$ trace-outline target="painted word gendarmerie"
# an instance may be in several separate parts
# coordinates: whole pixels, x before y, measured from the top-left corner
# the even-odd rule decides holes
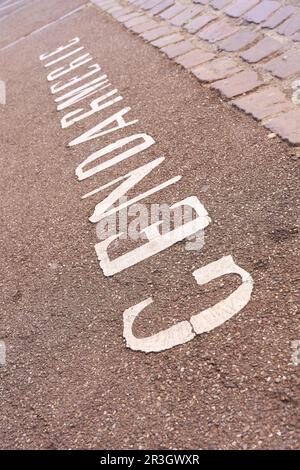
[[[75,172],[80,182],[118,164],[120,175],[112,181],[108,181],[82,197],[94,197],[104,189],[118,185],[109,195],[96,203],[89,220],[94,224],[170,186],[177,184],[182,179],[181,175],[175,175],[120,205],[115,204],[141,181],[163,164],[165,157],[159,157],[122,175],[122,162],[145,151],[156,142],[147,133],[129,133],[138,121],[128,118],[131,107],[123,107],[82,134],[75,137],[68,145],[72,147],[96,139],[99,144],[99,149],[86,157],[77,167]],[[47,78],[50,83],[50,89],[57,107],[57,111],[63,114],[60,120],[62,129],[67,128],[123,101],[117,89],[112,86],[107,76],[80,43],[80,39],[75,37],[53,51],[42,54],[40,58],[48,72]],[[190,341],[197,335],[210,331],[226,322],[246,306],[250,299],[253,286],[253,280],[250,274],[236,264],[230,254],[203,266],[191,273],[198,285],[203,285],[223,275],[236,274],[240,276],[241,282],[240,286],[226,298],[213,306],[192,315],[188,321],[182,321],[149,337],[141,338],[135,337],[132,330],[134,321],[141,311],[153,302],[153,298],[141,299],[140,303],[126,309],[123,314],[124,326],[124,337],[129,348],[145,352],[159,352]],[[107,251],[112,242],[122,234],[113,235],[95,245],[95,249],[99,260],[100,266],[105,276],[112,276],[153,256],[206,228],[212,222],[205,208],[195,195],[191,195],[183,200],[179,201],[170,208],[188,206],[195,211],[197,217],[161,235],[159,228],[159,223],[148,225],[143,231],[146,238],[146,243],[110,261]],[[128,135],[111,143],[101,148],[101,136],[111,134],[113,138],[115,132],[128,127]],[[80,102],[80,107],[68,112],[69,107]],[[91,101],[83,106],[81,102],[91,97]],[[111,157],[101,162],[102,157]]]

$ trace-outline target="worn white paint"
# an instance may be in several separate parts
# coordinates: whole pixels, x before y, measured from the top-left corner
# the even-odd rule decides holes
[[[79,180],[81,181],[93,176],[98,173],[135,155],[145,150],[154,144],[155,140],[150,136],[144,133],[136,134],[120,139],[112,144],[110,144],[103,148],[95,152],[85,159],[76,169],[75,173]],[[123,147],[133,142],[139,141],[142,140],[144,141],[121,153],[116,156],[105,161],[87,170],[83,170],[86,166],[99,159],[100,159],[114,151]]]
[[[107,239],[96,244],[95,248],[101,268],[105,276],[111,276],[122,271],[163,251],[178,242],[187,238],[208,226],[211,221],[204,206],[200,202],[197,197],[193,196],[185,199],[173,205],[170,209],[173,210],[178,207],[188,205],[192,207],[197,214],[196,218],[179,226],[164,234],[160,234],[159,227],[164,222],[161,220],[143,229],[140,233],[144,233],[149,241],[141,246],[122,255],[110,261],[107,250],[110,244],[115,240],[119,238],[122,234],[113,235]],[[137,197],[126,203],[107,212],[105,216],[109,216],[117,210],[121,210],[130,204],[136,203]],[[164,189],[165,185],[175,184],[176,180],[171,180],[161,185],[160,189]],[[139,200],[142,198],[139,195]]]
[[[74,89],[55,99],[55,102],[59,103],[56,110],[60,111],[77,103],[103,89],[110,87],[111,85],[106,75],[102,75],[88,83],[89,84],[82,85]]]
[[[71,56],[83,50],[85,48],[82,46],[79,47],[71,51],[66,54],[59,57],[45,64],[45,66],[46,68],[51,66],[61,61],[66,59]]]
[[[100,84],[100,86],[104,84],[109,83],[109,81],[106,74],[104,74],[84,84],[72,89],[71,91],[68,91],[58,97],[54,99],[55,103],[59,103],[63,101],[66,101],[72,98],[72,100],[69,105],[70,106],[77,103],[78,100],[79,102],[82,96],[82,99],[86,98],[88,95],[80,93],[83,91],[92,88],[92,90],[97,89],[98,88],[93,85],[97,85]],[[60,110],[65,108],[56,108]]]
[[[48,81],[52,81],[57,79],[89,62],[93,59],[89,52],[78,57],[66,65],[58,68],[51,72],[47,75],[47,79]]]
[[[241,277],[242,283],[236,290],[225,299],[217,303],[216,305],[190,317],[190,321],[183,321],[173,326],[148,337],[142,338],[138,338],[134,336],[132,330],[134,321],[142,310],[151,304],[154,300],[150,297],[124,311],[123,316],[123,323],[124,327],[123,334],[128,348],[140,351],[147,353],[152,352],[159,352],[187,342],[194,338],[196,335],[208,332],[220,326],[246,306],[249,301],[253,287],[253,280],[249,273],[242,269],[236,264],[231,256],[226,256],[195,271],[193,274],[198,285],[203,285],[221,276],[231,274],[237,274]]]
[[[225,299],[221,301],[212,307],[208,308],[197,314],[192,316],[190,320],[194,330],[198,334],[208,332],[221,325],[241,310],[249,302],[253,286],[253,280],[249,273],[241,268],[236,264],[231,256],[225,256],[219,260],[211,263],[206,266],[194,271],[193,275],[195,278],[198,285],[203,285],[221,276],[231,274],[236,274],[240,276],[242,283],[236,290]]]
[[[102,136],[137,123],[139,120],[135,120],[128,122],[124,120],[123,116],[128,113],[131,109],[130,107],[126,107],[114,114],[89,130],[73,140],[69,144],[69,146],[77,145]],[[102,130],[111,124],[117,121],[117,125],[111,128],[106,130]]]
[[[123,315],[123,335],[126,340],[127,345],[130,349],[145,352],[159,352],[187,342],[191,340],[195,337],[191,324],[187,321],[180,322],[172,326],[149,337],[141,338],[137,338],[133,335],[132,330],[134,321],[142,310],[143,310],[154,301],[151,297],[126,310]]]
[[[100,71],[101,71],[101,68],[99,64],[93,64],[86,67],[91,70],[83,75],[76,76],[68,80],[63,85],[61,81],[57,82],[50,87],[51,93],[54,94],[64,90],[82,81]]]
[[[16,12],[19,12],[23,10],[27,7],[27,5],[21,4],[22,5],[16,8],[11,11],[5,12],[0,18],[0,23],[7,21],[11,16],[16,14]]]
[[[32,31],[29,35],[21,37],[18,39],[0,49],[0,51],[3,51],[12,47],[29,38],[38,34],[43,31],[47,30],[47,29],[68,17],[80,11],[84,8],[85,8],[85,5],[83,5],[71,11],[59,18],[45,25],[44,25],[36,30]],[[0,22],[4,20],[9,16],[13,15],[16,11],[19,11],[26,8],[26,4],[24,7],[21,7],[15,10],[15,12],[9,13],[11,14],[5,16],[0,19]]]
[[[69,41],[68,42],[66,45],[61,46],[57,48],[53,51],[45,53],[40,55],[40,60],[43,61],[60,53],[61,52],[62,52],[76,44],[80,42],[80,41],[79,37],[75,37]]]
[[[300,340],[295,340],[291,342],[291,346],[293,350],[293,352],[291,356],[291,363],[296,366],[300,365]]]
[[[5,1],[0,3],[1,8],[7,5],[8,4],[12,3],[12,0],[5,0]],[[21,0],[23,1],[25,0]],[[11,6],[10,4],[9,6]]]
[[[0,7],[0,11],[4,11],[16,5],[18,5],[24,3],[24,0],[19,0],[12,2],[9,0],[7,1],[3,4]]]
[[[124,98],[120,95],[112,99],[105,102],[108,98],[119,92],[115,89],[93,100],[90,104],[91,110],[84,113],[82,113],[83,109],[81,108],[70,112],[61,119],[61,128],[67,128],[75,123],[87,118],[98,112],[103,110],[122,100]]]
[[[0,80],[0,104],[5,105],[6,103],[6,85],[4,81]]]
[[[103,218],[131,205],[136,202],[138,202],[146,197],[159,191],[158,187],[162,189],[170,185],[170,180],[158,186],[147,191],[119,206],[112,208],[117,201],[135,186],[150,173],[155,168],[159,166],[165,159],[163,156],[152,161],[133,170],[122,176],[123,182],[104,199],[96,205],[92,215],[89,219],[92,223],[96,223]],[[104,185],[107,187],[116,185],[116,180],[115,179],[108,184]]]

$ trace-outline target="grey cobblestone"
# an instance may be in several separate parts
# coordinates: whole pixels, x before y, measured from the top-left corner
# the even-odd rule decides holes
[[[296,8],[291,5],[287,5],[282,7],[278,10],[266,20],[263,24],[264,27],[269,28],[271,29],[276,27],[281,24],[281,23],[292,15],[296,10]]]
[[[284,47],[282,43],[270,37],[265,37],[252,47],[248,49],[244,52],[240,54],[243,59],[250,63],[256,63],[276,52],[280,51]]]

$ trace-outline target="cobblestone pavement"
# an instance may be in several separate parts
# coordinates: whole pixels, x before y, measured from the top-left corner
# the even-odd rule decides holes
[[[86,0],[0,0],[0,159],[1,163],[0,296],[0,449],[299,449],[299,382],[300,348],[299,315],[299,150],[276,136],[269,138],[276,126],[286,126],[286,118],[295,113],[288,129],[290,140],[297,140],[298,107],[292,100],[292,85],[298,74],[278,79],[280,64],[263,68],[272,58],[259,59],[263,49],[251,45],[256,35],[274,52],[276,44],[292,45],[288,54],[297,54],[299,43],[278,32],[284,23],[274,26],[288,11],[295,15],[286,32],[298,35],[296,3],[274,10],[277,2],[264,2],[266,10],[241,11],[241,2],[208,2],[200,4],[148,1],[144,10],[132,4],[100,3],[112,16]],[[173,238],[163,237],[149,210],[160,207],[193,207],[195,219],[182,224],[183,231],[172,230]],[[115,210],[120,211],[129,203],[118,235],[128,234],[131,223],[141,237],[99,237],[99,222]],[[271,127],[269,131],[230,103],[236,103]],[[247,14],[248,19],[266,21],[273,30],[235,16]],[[133,203],[142,201],[148,220],[136,218],[140,207]],[[203,229],[196,248],[189,235],[199,235],[199,223]],[[289,71],[297,62],[290,60]]]
[[[251,115],[271,131],[270,138],[274,132],[293,145],[300,145],[300,82],[296,82],[300,75],[300,7],[298,1],[248,0],[188,0],[127,0],[92,0],[102,9],[106,11],[130,30],[158,48],[172,60],[189,70],[203,83],[220,92],[222,96],[239,109]]]

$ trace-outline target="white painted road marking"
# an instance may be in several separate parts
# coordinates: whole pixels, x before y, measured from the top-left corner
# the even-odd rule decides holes
[[[47,29],[58,22],[80,11],[87,6],[85,4],[73,10],[53,21],[30,33],[29,35],[25,36],[22,37],[16,40],[0,49],[0,52],[10,48],[21,42],[27,38],[37,34],[38,33],[42,31]]]
[[[230,255],[224,257],[196,270],[193,274],[198,285],[203,285],[219,277],[230,274],[238,274],[242,281],[241,285],[225,299],[199,313],[192,315],[188,321],[184,321],[147,338],[136,338],[132,332],[132,325],[139,313],[153,302],[151,297],[125,310],[123,315],[124,327],[124,335],[128,348],[145,352],[159,352],[190,341],[197,335],[211,331],[230,319],[246,306],[250,299],[253,286],[253,280],[250,274],[238,266]],[[122,233],[114,234],[94,246],[104,275],[112,276],[163,251],[176,243],[202,231],[210,224],[211,220],[205,208],[196,196],[192,195],[172,205],[170,209],[183,206],[189,206],[196,212],[196,218],[179,226],[168,232],[161,234],[159,229],[160,221],[145,227],[140,231],[148,238],[146,243],[112,260],[108,257],[108,247],[113,241],[122,236]],[[83,197],[92,197],[103,190],[120,183],[109,195],[96,204],[90,221],[96,223],[126,208],[151,195],[163,190],[170,185],[176,184],[182,179],[180,174],[122,203],[119,201],[141,181],[150,176],[164,161],[165,157],[159,157],[95,189]],[[135,134],[98,150],[86,158],[77,168],[75,172],[79,180],[83,180],[138,154],[154,144],[154,139],[146,134]],[[68,79],[69,74],[88,63],[87,69],[95,67],[100,72],[101,68],[98,64],[90,65],[93,58],[89,53],[82,54],[84,47],[77,47],[80,39],[76,37],[63,46],[40,56],[41,61],[52,59],[45,64],[46,69],[72,56],[70,62],[49,72],[46,79],[51,82],[59,80],[51,86],[52,93],[67,88],[94,73],[94,71]],[[125,121],[125,115],[131,111],[131,107],[124,107],[71,141],[68,146],[75,146],[136,124],[139,120]],[[111,86],[106,75],[102,76],[71,90],[55,99],[58,112],[104,89]],[[113,91],[99,96],[90,103],[90,111],[83,113],[83,109],[79,108],[65,115],[61,120],[62,129],[70,126],[78,120],[85,119],[124,98],[121,97],[100,104],[113,94],[117,94],[119,90],[115,89]],[[144,139],[144,144],[135,144],[131,149],[121,153],[83,172],[85,166],[141,137]],[[79,57],[73,58],[74,53],[81,53]],[[62,86],[61,77],[67,80]],[[74,45],[76,50],[68,50]]]
[[[134,321],[142,310],[151,304],[153,300],[151,297],[131,307],[124,312],[123,316],[124,326],[123,335],[129,348],[147,353],[152,352],[159,352],[187,342],[191,340],[197,335],[209,332],[220,326],[240,311],[249,302],[253,286],[253,280],[249,273],[242,269],[236,264],[231,256],[226,256],[195,271],[193,273],[198,285],[203,285],[219,277],[230,274],[237,274],[241,277],[242,283],[236,290],[225,299],[195,315],[191,316],[189,321],[183,321],[171,327],[149,337],[143,338],[136,338],[132,332],[132,328]]]
[[[6,364],[6,346],[4,341],[2,340],[0,340],[0,366],[5,366]]]
[[[11,1],[8,5],[9,0],[3,4],[2,5],[1,7],[0,5],[0,12],[1,12],[8,9],[8,8],[12,8],[11,7],[19,4],[24,3],[24,0],[18,0],[11,3]]]

